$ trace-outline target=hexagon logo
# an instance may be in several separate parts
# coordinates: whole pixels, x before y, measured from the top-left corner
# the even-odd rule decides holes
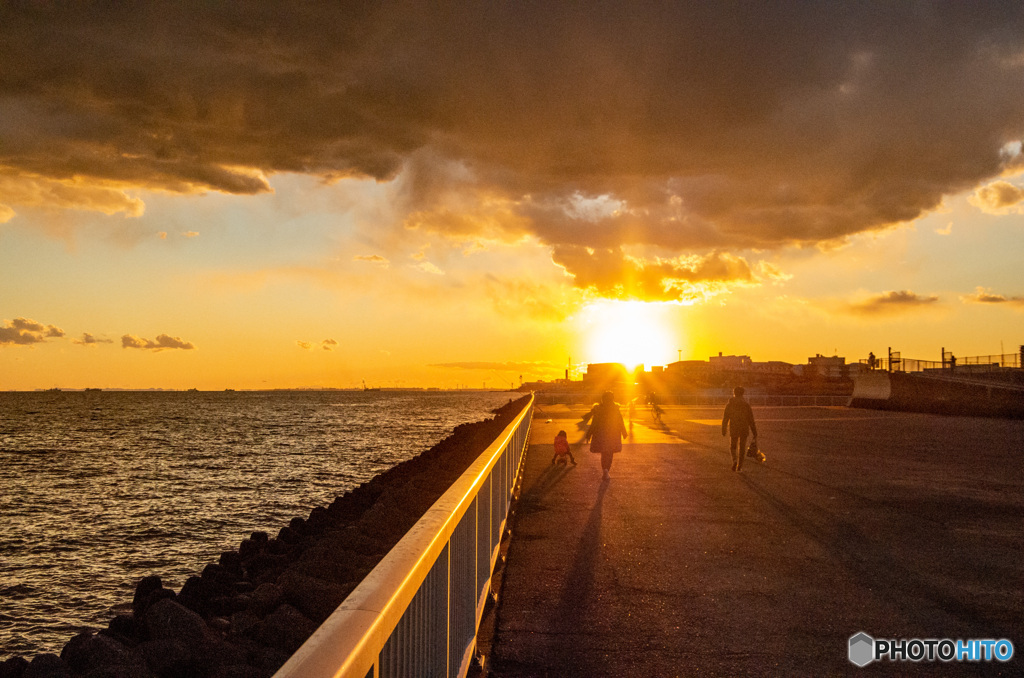
[[[874,647],[873,649],[874,641],[872,637],[863,632],[861,632],[849,638],[849,644],[848,655],[850,662],[859,667],[863,667],[873,661]]]

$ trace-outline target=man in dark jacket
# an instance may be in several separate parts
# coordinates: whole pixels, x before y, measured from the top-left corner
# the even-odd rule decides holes
[[[735,387],[733,396],[726,406],[722,422],[722,435],[725,436],[728,430],[731,436],[730,448],[734,463],[732,469],[734,471],[741,471],[744,459],[748,435],[753,432],[753,438],[757,439],[757,431],[752,410],[749,404],[743,399],[744,391],[743,387]]]

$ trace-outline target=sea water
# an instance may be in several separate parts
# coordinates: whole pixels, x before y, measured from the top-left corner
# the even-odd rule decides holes
[[[174,590],[255,530],[267,531],[272,536],[293,517],[306,517],[313,506],[329,504],[335,497],[435,444],[457,425],[490,417],[490,410],[509,401],[510,393],[458,391],[87,392],[0,392],[0,662],[13,655],[31,656],[60,650],[73,635],[86,628],[102,628],[115,616],[129,611],[135,583],[146,575],[159,575]]]

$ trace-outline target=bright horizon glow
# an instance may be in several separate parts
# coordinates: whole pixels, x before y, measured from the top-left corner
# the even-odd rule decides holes
[[[633,301],[614,301],[604,300],[589,304],[581,313],[588,363],[621,363],[631,370],[638,366],[665,365],[674,361],[681,339],[679,330],[673,327],[669,319],[671,310],[677,305],[668,303]]]

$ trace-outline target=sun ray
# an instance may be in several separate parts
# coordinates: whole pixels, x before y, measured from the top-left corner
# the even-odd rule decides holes
[[[670,312],[672,304],[632,301],[598,301],[587,306],[582,315],[582,330],[588,360],[595,363],[610,362],[621,363],[631,370],[640,365],[665,365],[674,359],[681,340],[679,328],[673,326]]]

